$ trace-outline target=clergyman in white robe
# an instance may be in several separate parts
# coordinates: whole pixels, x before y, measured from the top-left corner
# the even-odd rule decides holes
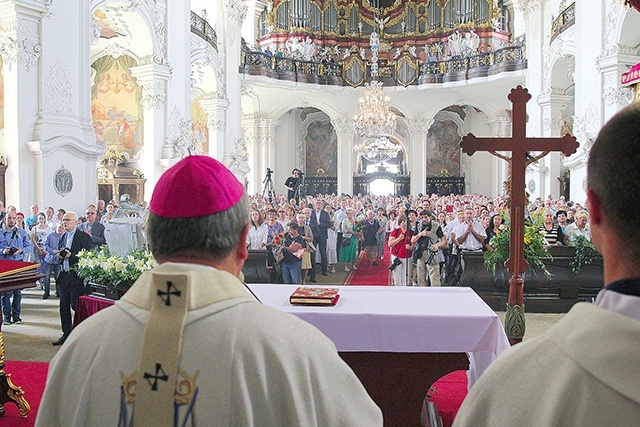
[[[185,322],[176,388],[173,425],[232,426],[382,426],[382,414],[353,372],[339,356],[333,343],[316,328],[294,316],[267,307],[258,302],[232,274],[205,265],[165,263],[150,271],[145,272],[124,297],[113,306],[97,313],[78,326],[51,362],[47,384],[36,422],[36,426],[129,426],[132,419],[136,388],[135,377],[140,365],[142,343],[151,302],[150,284],[155,273],[186,274],[190,281],[188,310]]]

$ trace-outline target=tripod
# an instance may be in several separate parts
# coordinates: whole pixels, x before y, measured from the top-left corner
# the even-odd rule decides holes
[[[275,188],[272,179],[272,173],[273,171],[268,168],[267,169],[267,173],[265,179],[263,180],[264,188],[262,193],[262,197],[264,198],[266,193],[267,194],[269,202],[272,203],[275,195]]]

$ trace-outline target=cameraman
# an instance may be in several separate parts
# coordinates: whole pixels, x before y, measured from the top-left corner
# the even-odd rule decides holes
[[[439,223],[435,221],[433,212],[425,208],[421,213],[421,222],[417,225],[418,233],[412,237],[411,241],[415,246],[412,260],[417,261],[417,280],[418,286],[427,286],[426,275],[428,271],[431,286],[441,286],[439,267],[440,257],[438,251],[445,246],[447,242]],[[428,265],[425,261],[429,261]]]
[[[392,272],[394,286],[406,286],[409,277],[411,277],[412,267],[410,260],[412,254],[411,233],[407,226],[407,216],[401,215],[398,219],[398,228],[393,229],[389,238],[388,244],[391,249],[391,264],[389,268]]]
[[[15,211],[10,211],[6,214],[5,223],[0,234],[0,259],[16,261],[23,261],[23,254],[30,253],[33,249],[32,243],[27,233],[24,229],[17,227],[17,215]],[[2,292],[1,302],[4,319],[4,324],[23,323],[20,317],[21,305],[21,290]],[[13,295],[13,302],[10,300]]]
[[[299,205],[299,193],[296,191],[299,185],[300,179],[300,170],[295,167],[292,171],[292,176],[288,177],[284,184],[288,191],[287,194],[287,202],[289,203],[292,199],[296,199],[296,205]]]

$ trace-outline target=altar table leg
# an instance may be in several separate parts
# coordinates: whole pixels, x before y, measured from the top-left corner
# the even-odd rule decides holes
[[[22,418],[26,418],[30,411],[30,406],[24,397],[24,392],[20,387],[16,387],[12,382],[9,375],[6,374],[4,370],[5,363],[4,362],[5,353],[2,333],[0,329],[0,416],[2,418],[5,414],[4,404],[10,402],[16,404],[17,407]],[[0,328],[2,320],[0,318]]]
[[[466,353],[402,353],[380,352],[339,352],[340,356],[352,369],[363,384],[370,396],[381,409],[384,417],[384,425],[390,427],[403,427],[420,426],[422,404],[431,385],[444,375],[457,370],[467,370],[469,366],[469,360]]]

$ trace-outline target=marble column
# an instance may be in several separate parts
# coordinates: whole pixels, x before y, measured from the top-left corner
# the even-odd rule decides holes
[[[539,96],[537,100],[542,112],[542,136],[547,137],[561,137],[561,130],[563,126],[563,114],[569,109],[567,108],[572,102],[574,97],[565,95],[561,89],[551,88],[551,93]],[[560,186],[557,178],[564,174],[564,170],[560,156],[558,152],[552,152],[539,161],[540,168],[540,172],[545,172],[540,177],[539,197],[545,197],[551,194],[556,198],[560,196]]]
[[[428,156],[439,155],[436,153],[427,153],[427,137],[428,131],[434,121],[433,118],[428,118],[419,113],[416,117],[408,119],[408,128],[410,136],[410,141],[405,142],[406,152],[406,162],[408,170],[411,171],[410,194],[415,195],[421,193],[426,194],[426,162]]]
[[[225,129],[225,121],[226,115],[229,105],[229,101],[226,99],[222,99],[217,97],[216,93],[208,93],[200,100],[200,104],[205,113],[208,115],[207,127],[209,132],[209,151],[208,155],[217,159],[221,160],[224,154],[222,151],[218,151],[220,147],[224,147]]]
[[[353,119],[347,115],[336,118],[332,118],[331,122],[336,131],[337,139],[337,193],[340,194],[344,193],[353,194],[353,176],[355,171],[357,156],[353,149],[354,145],[354,136]]]
[[[508,162],[498,157],[491,155],[491,168],[490,168],[492,175],[489,180],[494,184],[491,192],[492,195],[502,195],[504,191],[503,183],[508,178]],[[487,123],[491,129],[491,135],[494,135],[498,137],[510,138],[512,135],[512,125],[510,117],[504,115],[500,115],[487,121]]]
[[[143,149],[139,161],[143,173],[147,180],[145,186],[145,195],[151,195],[156,182],[164,171],[182,155],[176,151],[175,141],[170,141],[167,129],[166,109],[167,105],[167,82],[170,77],[170,68],[165,65],[153,64],[139,65],[130,69],[133,77],[137,78],[137,83],[142,86],[142,93],[141,104],[143,108]],[[159,163],[156,159],[160,159]]]
[[[1,153],[5,158],[8,164],[4,181],[14,185],[7,185],[5,205],[26,206],[34,202],[43,200],[43,191],[38,184],[43,179],[41,170],[33,173],[39,160],[22,147],[33,138],[33,119],[38,115],[41,80],[39,62],[42,49],[40,38],[40,27],[43,13],[46,12],[44,1],[5,1],[0,1],[1,32],[0,37],[0,51],[3,61],[4,93],[4,142]]]
[[[229,101],[225,123],[225,136],[217,151],[223,155],[223,161],[242,182],[246,182],[246,175],[250,171],[246,146],[242,138],[241,113],[241,81],[238,77],[241,51],[240,46],[240,40],[241,26],[246,16],[247,6],[240,0],[223,0],[218,3],[224,12],[224,19],[218,20],[217,35],[222,44],[225,54],[223,68],[225,87],[218,90],[223,91],[221,96]]]

